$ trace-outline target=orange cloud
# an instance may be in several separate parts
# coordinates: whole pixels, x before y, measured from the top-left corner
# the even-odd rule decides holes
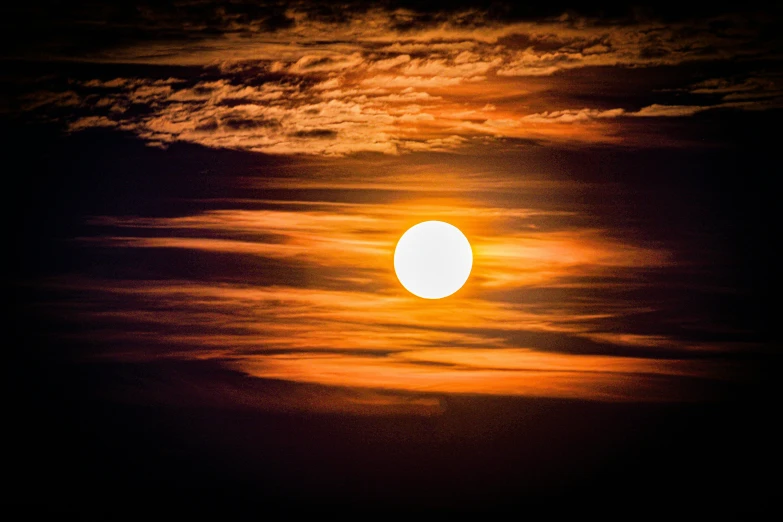
[[[195,44],[188,41],[143,42],[78,57],[82,60],[200,66],[218,78],[199,82],[176,78],[89,80],[64,92],[40,92],[31,96],[24,110],[39,110],[54,106],[89,113],[64,118],[73,133],[91,127],[113,127],[132,132],[158,147],[181,141],[219,148],[232,148],[276,154],[346,155],[369,151],[393,155],[416,151],[453,151],[472,146],[474,139],[524,138],[561,143],[579,142],[635,146],[675,144],[675,138],[653,139],[623,116],[654,117],[688,117],[706,109],[765,110],[781,107],[781,91],[774,78],[759,75],[740,82],[717,78],[689,88],[697,95],[724,94],[720,103],[708,98],[700,105],[672,105],[652,99],[641,110],[616,104],[580,108],[583,98],[574,95],[570,74],[586,69],[603,72],[582,88],[599,94],[613,78],[612,68],[646,68],[742,58],[773,51],[750,28],[738,23],[730,34],[714,30],[710,20],[670,24],[648,21],[608,25],[600,20],[570,17],[503,23],[491,20],[479,12],[446,15],[439,24],[426,23],[413,11],[404,16],[378,8],[346,15],[342,22],[329,22],[292,8],[285,16],[291,23],[269,33],[256,23],[245,29],[234,19],[223,36],[205,35]],[[106,91],[104,99],[92,100],[94,88]],[[128,110],[136,103],[149,107],[146,112]],[[648,127],[663,124],[650,118]],[[490,104],[496,111],[483,110]]]
[[[288,271],[301,271],[311,283],[300,286],[286,284],[284,279],[256,287],[248,282],[219,284],[144,281],[91,283],[88,287],[112,303],[113,296],[136,307],[116,309],[99,305],[84,312],[92,323],[127,321],[127,335],[113,340],[120,347],[139,339],[139,332],[155,332],[148,349],[163,345],[167,356],[230,359],[253,375],[345,386],[366,386],[370,380],[390,389],[414,391],[402,382],[433,382],[433,390],[472,393],[504,393],[628,400],[639,393],[627,375],[715,377],[717,370],[708,364],[640,358],[641,350],[688,354],[695,351],[720,353],[732,347],[693,342],[684,344],[674,338],[605,329],[625,315],[648,311],[642,306],[606,298],[583,301],[584,288],[595,289],[597,285],[572,282],[587,277],[601,277],[607,286],[620,273],[624,287],[633,284],[635,271],[668,265],[668,252],[617,241],[597,229],[546,227],[548,219],[574,219],[574,214],[521,208],[463,206],[458,202],[377,204],[289,201],[269,201],[276,209],[211,211],[177,218],[94,218],[92,224],[114,229],[115,235],[89,240],[113,248],[171,248],[255,257],[262,267],[270,259],[285,260]],[[395,241],[408,226],[433,216],[448,220],[464,229],[474,247],[474,271],[467,285],[450,299],[423,303],[400,287],[391,268]],[[497,300],[490,293],[529,288],[561,288],[557,301]],[[357,375],[340,373],[331,380],[317,376],[344,361]],[[582,347],[586,354],[562,353],[561,343]],[[626,357],[589,355],[597,348]],[[519,339],[530,338],[530,345],[520,349]],[[436,368],[422,368],[421,363],[447,365]],[[371,360],[357,356],[364,353],[376,353]],[[290,356],[271,356],[280,350]],[[535,371],[535,380],[524,376]]]
[[[271,258],[298,259],[308,264],[349,269],[356,266],[378,274],[387,274],[395,243],[403,231],[417,222],[437,215],[466,230],[472,243],[475,258],[473,279],[479,287],[507,288],[537,284],[553,284],[566,277],[597,275],[618,268],[644,268],[667,265],[668,256],[666,252],[614,241],[599,230],[560,231],[503,229],[507,220],[547,221],[546,213],[531,210],[433,205],[348,205],[330,205],[322,210],[224,210],[177,218],[99,218],[93,223],[129,229],[154,229],[170,231],[165,237],[106,237],[101,240],[114,246],[183,248],[254,255]],[[252,241],[233,239],[234,235],[255,236]],[[187,237],[177,237],[176,231],[190,231]],[[192,235],[194,231],[201,233],[201,237]]]
[[[660,351],[670,355],[731,351],[732,346],[680,341],[673,337],[615,330],[624,315],[648,311],[640,305],[594,294],[599,285],[572,283],[573,278],[600,276],[608,285],[620,270],[624,288],[633,285],[635,270],[667,265],[668,252],[617,241],[595,229],[544,226],[549,219],[574,219],[574,214],[521,208],[463,206],[456,202],[379,204],[291,201],[266,201],[278,209],[212,211],[174,218],[94,217],[92,224],[113,229],[116,234],[84,241],[114,248],[164,248],[254,257],[262,268],[269,259],[286,260],[286,270],[309,274],[307,285],[286,284],[287,276],[261,286],[248,281],[218,284],[181,281],[70,281],[72,287],[93,297],[80,300],[74,314],[90,325],[89,338],[102,338],[115,348],[103,356],[140,360],[163,357],[217,360],[251,376],[353,390],[357,397],[271,401],[269,407],[348,411],[358,413],[397,411],[436,415],[440,405],[431,394],[448,393],[537,396],[608,401],[694,400],[702,396],[683,389],[684,378],[707,381],[728,376],[726,369],[714,361],[648,357],[639,354]],[[474,245],[474,272],[467,286],[448,299],[426,303],[402,290],[391,269],[394,242],[407,226],[435,215],[462,226]],[[554,287],[564,290],[552,301],[495,299],[490,292]],[[595,297],[585,301],[586,288]],[[115,325],[107,332],[103,324]]]
[[[230,365],[255,377],[290,380],[301,382],[385,390],[396,390],[409,392],[486,394],[493,395],[548,397],[609,401],[633,401],[637,402],[683,400],[685,394],[667,379],[651,376],[647,370],[655,369],[655,362],[640,360],[609,360],[597,364],[595,358],[568,355],[570,365],[562,363],[563,356],[556,356],[553,363],[545,354],[532,354],[524,369],[515,370],[479,367],[472,365],[453,367],[416,364],[405,360],[405,354],[388,360],[384,358],[336,355],[291,354],[287,355],[261,355],[242,358]],[[459,359],[448,353],[434,360],[454,362]],[[427,361],[428,352],[416,352],[417,362]],[[673,361],[669,365],[675,374],[688,373],[685,369],[679,371]],[[484,354],[468,355],[472,363]],[[499,353],[494,357],[502,362],[505,354]]]

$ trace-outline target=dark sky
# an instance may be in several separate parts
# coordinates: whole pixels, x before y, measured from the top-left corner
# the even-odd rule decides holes
[[[3,8],[0,122],[4,144],[7,239],[6,285],[11,296],[4,384],[7,487],[2,502],[35,510],[140,517],[154,504],[176,513],[259,516],[314,508],[362,514],[511,510],[520,516],[554,504],[580,511],[562,499],[643,510],[681,505],[704,512],[773,506],[775,483],[765,475],[780,464],[774,381],[781,355],[772,313],[778,278],[771,261],[777,230],[778,128],[783,106],[781,8],[763,3],[713,3],[705,10],[670,1],[635,5],[475,2],[182,2],[26,2]],[[392,268],[395,243],[411,225],[434,218],[459,226],[471,242],[475,262],[468,283],[454,295],[435,301],[419,299],[402,288]]]

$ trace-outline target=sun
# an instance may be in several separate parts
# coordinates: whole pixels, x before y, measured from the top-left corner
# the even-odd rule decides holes
[[[448,223],[440,221],[426,221],[413,226],[404,233],[396,245],[394,257],[394,269],[401,284],[411,293],[424,299],[440,299],[453,294],[465,284],[472,270],[473,258],[471,246],[465,235],[456,227]]]

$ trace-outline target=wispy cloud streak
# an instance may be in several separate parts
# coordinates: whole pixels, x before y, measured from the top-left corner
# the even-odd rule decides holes
[[[668,251],[616,239],[606,231],[580,225],[577,213],[461,204],[457,202],[380,204],[292,201],[267,201],[264,210],[215,210],[178,217],[95,217],[89,222],[103,232],[80,240],[86,249],[99,248],[135,255],[146,250],[187,252],[193,260],[210,253],[239,258],[268,272],[266,282],[255,284],[238,275],[221,283],[180,280],[73,280],[63,288],[92,296],[69,306],[75,316],[91,325],[90,338],[103,338],[114,346],[102,356],[143,360],[167,357],[216,360],[254,377],[347,388],[410,394],[467,393],[632,401],[694,399],[681,389],[678,381],[732,378],[722,364],[700,356],[733,352],[732,343],[683,341],[669,334],[606,329],[625,317],[654,311],[647,305],[600,292],[601,285],[645,286],[645,270],[664,269],[672,262]],[[467,286],[448,299],[425,302],[407,293],[395,279],[391,263],[395,241],[409,225],[436,215],[463,227],[474,247],[474,271]],[[552,298],[531,298],[537,291],[558,288]],[[503,298],[510,291],[522,298]]]

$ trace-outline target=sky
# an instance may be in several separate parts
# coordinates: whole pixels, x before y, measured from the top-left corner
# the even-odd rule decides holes
[[[393,508],[457,511],[608,491],[649,499],[722,494],[763,507],[770,485],[760,478],[759,462],[779,458],[770,416],[779,350],[772,327],[774,212],[777,134],[783,101],[779,5],[751,2],[690,7],[678,3],[533,5],[499,2],[268,2],[195,0],[178,2],[25,2],[3,7],[0,84],[6,179],[9,265],[5,279],[12,297],[6,380],[17,489],[6,499],[57,511],[127,506],[132,498],[181,505],[199,497],[240,511],[257,501],[273,508],[327,504],[339,510]],[[462,230],[473,247],[474,267],[465,287],[443,300],[424,300],[406,292],[393,271],[394,246],[407,228],[426,220],[447,221]],[[97,491],[101,501],[80,501],[85,490]]]

